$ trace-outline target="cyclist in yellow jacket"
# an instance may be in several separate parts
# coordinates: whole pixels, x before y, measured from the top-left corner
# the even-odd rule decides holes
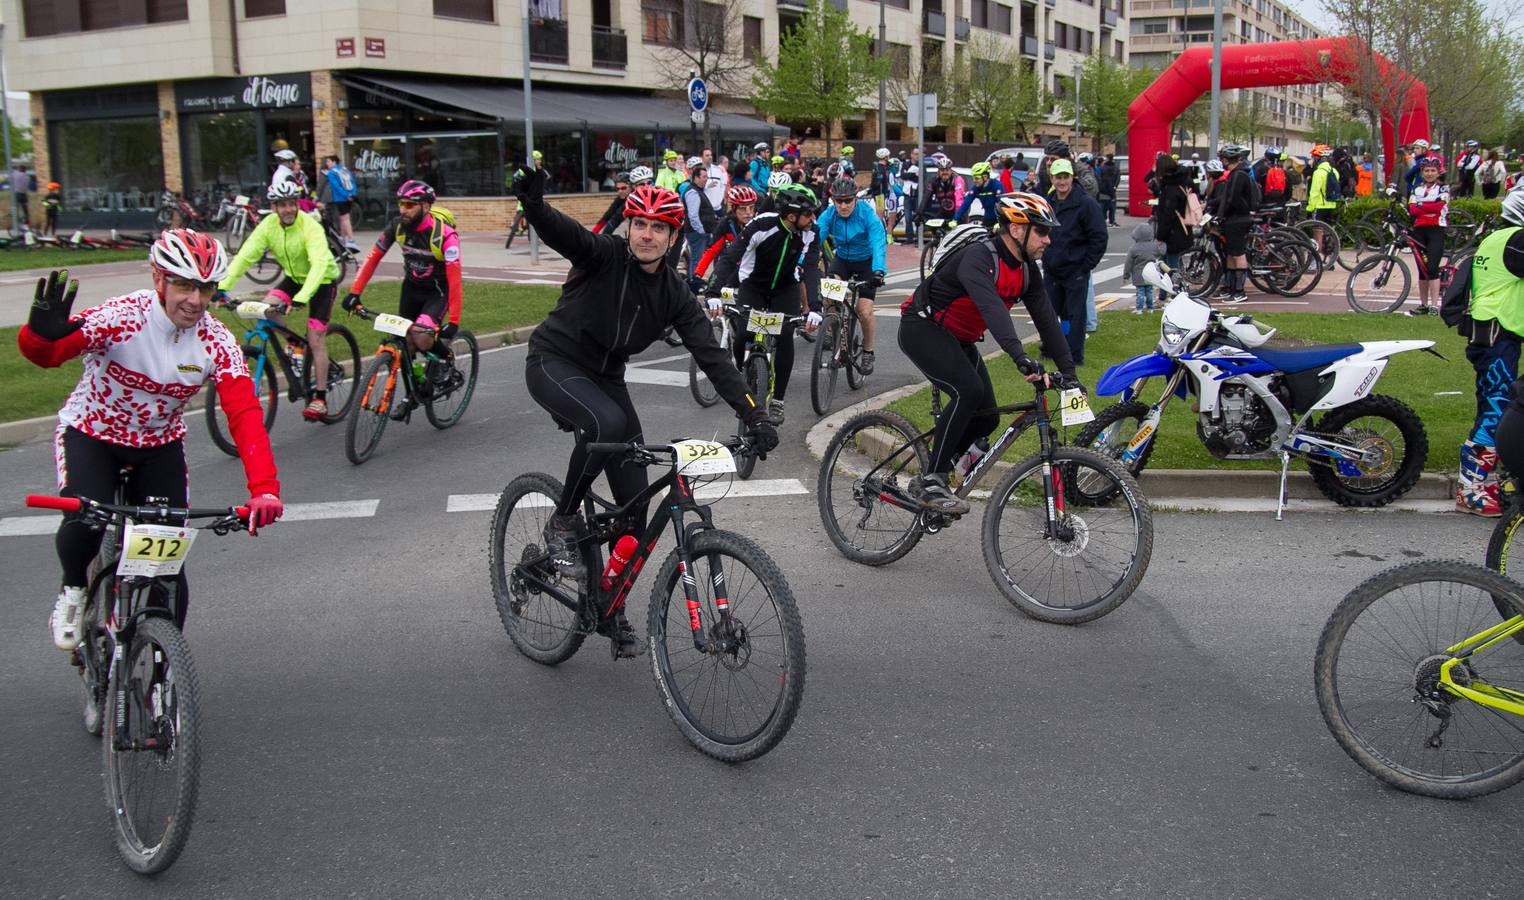
[[[1329,197],[1329,185],[1331,180],[1336,183],[1339,176],[1328,158],[1332,150],[1326,145],[1320,144],[1313,147],[1310,152],[1315,167],[1309,181],[1308,199],[1306,209],[1312,218],[1332,224],[1338,207],[1337,202]]]

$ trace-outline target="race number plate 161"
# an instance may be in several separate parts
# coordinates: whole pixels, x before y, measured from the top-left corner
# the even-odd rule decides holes
[[[124,548],[117,567],[117,574],[121,576],[140,576],[155,577],[179,574],[196,534],[196,529],[184,527],[129,523],[124,538]]]

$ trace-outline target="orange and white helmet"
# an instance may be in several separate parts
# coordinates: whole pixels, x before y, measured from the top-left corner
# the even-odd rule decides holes
[[[1040,195],[1028,192],[1012,192],[1001,195],[996,204],[997,215],[1007,223],[1035,225],[1051,228],[1059,225],[1058,221],[1048,200]]]
[[[1320,158],[1329,155],[1332,151],[1328,145],[1324,144],[1317,144],[1312,147],[1308,154],[1315,158]]]
[[[221,242],[212,236],[189,229],[182,228],[163,231],[150,250],[150,261],[153,267],[171,277],[199,283],[213,283],[221,281],[225,277],[228,266],[227,254]]]

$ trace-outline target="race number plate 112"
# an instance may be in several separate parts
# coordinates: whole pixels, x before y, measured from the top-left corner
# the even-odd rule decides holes
[[[381,313],[375,316],[373,326],[375,331],[397,336],[406,336],[413,322],[405,318],[397,315]]]
[[[117,574],[121,576],[140,576],[155,577],[179,574],[196,534],[195,529],[183,527],[129,523],[124,538],[124,548],[117,567]]]
[[[1095,416],[1090,407],[1085,392],[1079,389],[1071,389],[1061,392],[1061,422],[1063,426],[1081,425],[1093,421]]]
[[[749,323],[749,331],[753,333],[777,335],[781,334],[785,316],[782,312],[755,311],[750,312]]]
[[[719,443],[699,440],[689,440],[673,444],[676,455],[676,464],[678,473],[688,477],[725,473],[736,471],[736,463],[728,448]]]

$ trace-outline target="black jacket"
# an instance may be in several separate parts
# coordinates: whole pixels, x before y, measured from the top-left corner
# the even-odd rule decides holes
[[[736,287],[745,281],[769,296],[799,284],[802,276],[807,289],[808,306],[817,311],[822,307],[818,295],[820,270],[819,255],[819,235],[813,226],[802,232],[791,230],[775,212],[754,215],[741,235],[727,246],[716,263],[716,283],[722,287]]]
[[[1213,210],[1215,216],[1225,222],[1241,223],[1249,221],[1256,207],[1252,177],[1246,167],[1240,166],[1230,172],[1226,180],[1220,183],[1212,193],[1209,203]]]
[[[740,414],[754,407],[728,349],[721,348],[715,341],[710,324],[681,277],[668,265],[651,274],[640,268],[624,238],[595,234],[545,203],[520,203],[527,219],[547,246],[563,255],[573,265],[555,307],[529,337],[528,352],[531,357],[542,354],[560,358],[598,375],[622,379],[628,359],[660,338],[667,327],[672,325],[723,398]]]
[[[1167,254],[1180,254],[1191,246],[1192,238],[1181,219],[1188,207],[1185,183],[1190,177],[1183,170],[1164,182],[1158,204],[1154,208],[1155,238],[1164,242]]]
[[[1101,165],[1098,177],[1099,183],[1099,195],[1103,198],[1115,198],[1120,181],[1119,168],[1114,162],[1106,162]]]
[[[1052,206],[1060,225],[1051,232],[1051,242],[1043,257],[1043,269],[1046,274],[1057,277],[1092,271],[1104,256],[1108,238],[1107,225],[1099,205],[1076,183],[1066,198],[1059,200],[1055,191],[1046,196]]]

